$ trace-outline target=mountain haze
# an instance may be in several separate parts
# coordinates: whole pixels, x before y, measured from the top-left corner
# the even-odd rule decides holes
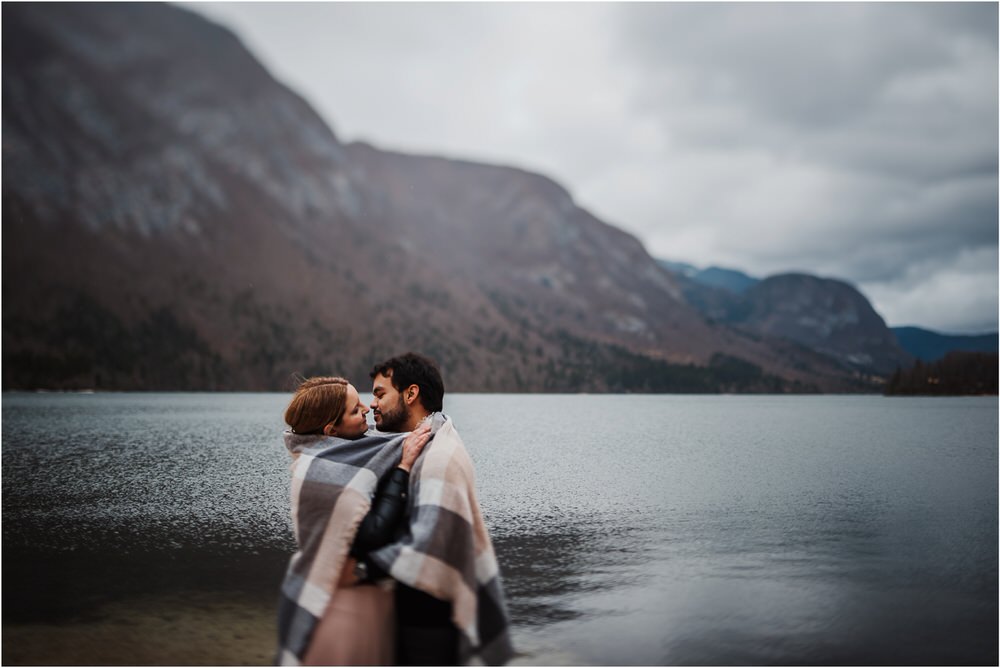
[[[996,353],[998,349],[998,336],[996,332],[984,334],[970,335],[945,334],[917,327],[896,327],[892,329],[901,346],[916,358],[926,362],[936,361],[944,357],[950,352],[971,352]]]
[[[12,388],[205,389],[287,389],[293,374],[339,373],[361,383],[373,362],[409,349],[420,350],[440,360],[450,390],[501,391],[870,391],[873,386],[854,370],[795,342],[712,323],[685,301],[676,277],[657,263],[634,237],[595,218],[550,178],[507,167],[382,151],[368,144],[344,144],[302,99],[273,78],[230,32],[185,10],[161,4],[3,4],[3,387]]]

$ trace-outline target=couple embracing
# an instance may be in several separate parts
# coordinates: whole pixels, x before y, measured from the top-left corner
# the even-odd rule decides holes
[[[286,411],[285,443],[293,458],[291,511],[298,549],[290,563],[280,594],[278,663],[286,665],[459,665],[476,658],[488,664],[504,664],[511,656],[507,615],[497,564],[475,492],[473,466],[451,419],[442,413],[444,386],[437,364],[423,356],[411,352],[379,364],[371,371],[375,431],[368,430],[367,409],[355,387],[340,377],[309,378],[300,385]]]

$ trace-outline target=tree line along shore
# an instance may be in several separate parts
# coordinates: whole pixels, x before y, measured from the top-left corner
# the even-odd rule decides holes
[[[923,395],[934,396],[987,395],[998,395],[998,354],[954,351],[939,360],[931,362],[918,361],[909,369],[897,369],[887,381],[885,391],[886,396]]]

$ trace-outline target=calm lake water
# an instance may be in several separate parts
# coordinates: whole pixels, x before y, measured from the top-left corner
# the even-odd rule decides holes
[[[448,395],[445,402],[475,461],[480,498],[504,575],[520,662],[538,664],[994,664],[998,663],[998,398],[936,398],[616,395]],[[247,596],[271,607],[292,546],[288,513],[288,459],[280,437],[287,394],[3,394],[3,625],[80,620],[110,601],[177,591]]]

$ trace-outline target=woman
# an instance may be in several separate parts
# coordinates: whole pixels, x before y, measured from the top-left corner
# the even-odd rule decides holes
[[[391,665],[394,661],[394,616],[392,586],[369,580],[357,564],[368,552],[390,543],[405,512],[410,469],[430,438],[430,427],[424,424],[403,438],[399,464],[379,480],[369,511],[361,520],[350,544],[350,550],[331,587],[330,598],[320,619],[313,629],[301,660],[304,665]],[[367,408],[362,402],[355,387],[340,377],[318,377],[305,380],[295,393],[285,413],[285,421],[292,430],[286,441],[294,460],[293,471],[303,453],[325,465],[335,465],[339,461],[357,463],[370,453],[399,447],[399,439],[376,441],[354,447],[368,433]],[[349,537],[357,514],[334,512],[333,504],[341,495],[331,496],[329,522],[342,524],[333,528],[338,539]],[[323,436],[346,440],[341,445]],[[297,541],[304,542],[297,529]]]

